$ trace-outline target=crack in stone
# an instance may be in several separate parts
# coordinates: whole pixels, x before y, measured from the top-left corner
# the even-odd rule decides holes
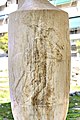
[[[25,74],[25,70],[24,70],[21,76],[18,80],[17,85],[16,83],[15,90],[16,90],[18,86]]]

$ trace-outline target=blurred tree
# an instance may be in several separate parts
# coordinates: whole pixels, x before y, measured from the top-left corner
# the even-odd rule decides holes
[[[8,52],[8,34],[7,32],[4,36],[0,37],[0,49],[4,50],[7,54]]]

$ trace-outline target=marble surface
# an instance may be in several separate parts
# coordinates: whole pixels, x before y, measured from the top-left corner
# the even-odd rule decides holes
[[[20,10],[15,12],[10,15],[9,30],[9,69],[10,91],[11,100],[13,115],[15,120],[65,120],[66,118],[67,111],[69,99],[70,74],[70,45],[69,36],[68,19],[68,14],[62,11],[52,10],[23,10],[25,11]]]

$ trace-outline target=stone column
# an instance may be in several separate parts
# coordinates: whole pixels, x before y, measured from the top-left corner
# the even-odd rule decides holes
[[[22,4],[20,4],[20,6],[18,10],[10,15],[9,26],[9,69],[10,91],[11,103],[13,115],[15,120],[65,120],[67,112],[69,99],[69,95],[70,75],[70,44],[69,35],[68,18],[68,14],[63,11],[56,8],[52,5],[46,0],[27,0]]]
[[[23,4],[25,1],[26,0],[18,0],[18,8],[20,8]]]

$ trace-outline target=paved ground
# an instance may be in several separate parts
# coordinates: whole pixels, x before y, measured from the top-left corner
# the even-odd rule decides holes
[[[8,69],[8,57],[0,57],[0,70],[4,70],[3,71]]]
[[[71,80],[74,84],[78,84],[80,87],[80,57],[75,58],[74,56],[72,59],[71,57]]]

